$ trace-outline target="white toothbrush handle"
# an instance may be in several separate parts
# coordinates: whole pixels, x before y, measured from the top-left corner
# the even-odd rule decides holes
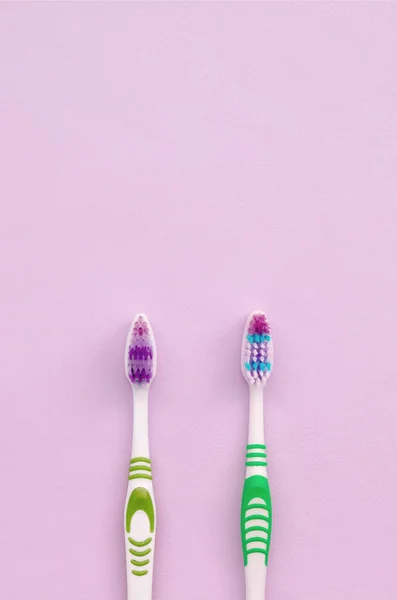
[[[126,557],[128,600],[151,600],[156,526],[156,514],[152,480],[151,462],[149,456],[148,431],[148,388],[134,388],[134,418],[132,451],[129,469],[129,479],[126,499],[124,524]]]
[[[246,600],[265,600],[266,573],[267,569],[263,564],[263,556],[257,554],[250,556],[249,563],[245,568],[246,592]]]
[[[241,535],[245,569],[246,591],[246,600],[264,600],[268,557],[270,547],[272,524],[272,510],[270,493],[267,474],[267,466],[266,447],[264,443],[263,416],[263,393],[261,388],[254,386],[250,386],[250,403],[249,434],[246,457],[246,474],[243,492],[241,512]]]

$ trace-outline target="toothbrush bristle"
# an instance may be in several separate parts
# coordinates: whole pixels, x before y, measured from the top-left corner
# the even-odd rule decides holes
[[[243,374],[249,385],[265,386],[272,370],[273,358],[273,345],[270,327],[265,315],[263,312],[256,311],[250,315],[247,321],[244,332],[242,351],[242,368]]]
[[[126,356],[126,374],[131,383],[135,385],[149,385],[155,374],[155,349],[154,338],[151,327],[147,319],[144,315],[140,314],[135,318],[127,341]]]

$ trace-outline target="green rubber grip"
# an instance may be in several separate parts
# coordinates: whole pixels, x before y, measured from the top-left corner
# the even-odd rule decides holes
[[[126,532],[130,534],[130,529],[132,517],[138,510],[142,510],[148,517],[150,528],[150,532],[153,534],[155,522],[155,516],[153,504],[150,494],[144,487],[139,487],[134,489],[130,495],[125,514],[125,521]],[[138,546],[145,545],[137,542],[133,542]]]
[[[137,540],[131,536],[131,524],[134,514],[139,511],[143,511],[146,515],[149,522],[149,530],[152,535],[154,533],[156,517],[154,503],[150,491],[143,487],[139,486],[134,488],[129,495],[125,511],[125,527],[128,543],[127,548],[132,557],[130,557],[130,563],[135,567],[142,567],[139,569],[132,569],[131,572],[134,576],[141,577],[148,574],[148,569],[141,569],[150,563],[152,550],[151,543],[154,537],[150,536],[143,540]],[[147,479],[152,480],[150,459],[145,457],[136,457],[130,460],[129,475],[128,480],[143,479]]]
[[[271,539],[272,527],[272,510],[270,490],[267,478],[261,475],[253,475],[245,480],[242,497],[241,514],[241,531],[242,547],[245,567],[248,563],[248,555],[254,553],[260,553],[264,554],[264,561],[267,566]],[[257,546],[258,541],[264,544],[260,546]],[[254,521],[260,524],[251,525]]]

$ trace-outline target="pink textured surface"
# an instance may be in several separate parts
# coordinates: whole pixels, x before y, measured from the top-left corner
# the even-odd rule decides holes
[[[259,307],[267,312],[274,333],[275,367],[266,394],[266,426],[275,521],[267,600],[390,600],[396,597],[395,541],[397,534],[396,432],[397,406],[396,349],[397,5],[391,4],[70,4],[3,4],[0,9],[1,111],[1,264],[0,551],[2,600],[125,600],[122,518],[131,431],[131,400],[122,357],[130,319],[143,309],[155,328],[159,359],[150,405],[151,446],[158,508],[158,531],[154,589],[156,600],[244,599],[244,586],[239,530],[239,513],[247,422],[247,391],[239,367],[241,335],[247,313]]]

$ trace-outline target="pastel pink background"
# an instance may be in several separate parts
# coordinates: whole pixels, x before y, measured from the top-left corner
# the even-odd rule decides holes
[[[130,320],[141,309],[149,315],[156,333],[160,362],[150,401],[151,444],[158,512],[158,531],[154,589],[156,600],[244,600],[244,581],[238,528],[247,426],[247,390],[239,370],[240,341],[245,317],[254,308],[266,309],[274,331],[275,367],[266,395],[266,426],[274,507],[274,534],[266,600],[393,600],[397,594],[396,546],[397,328],[397,201],[397,4],[333,4],[183,4],[3,4],[0,9],[1,113],[1,230],[0,583],[0,600],[125,600],[123,509],[132,424],[131,394],[123,372],[123,351]]]

